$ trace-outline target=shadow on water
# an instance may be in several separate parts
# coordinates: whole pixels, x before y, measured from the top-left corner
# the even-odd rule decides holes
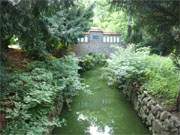
[[[53,133],[55,135],[145,135],[150,134],[147,128],[143,125],[130,104],[123,95],[120,94],[116,88],[110,88],[105,81],[101,79],[101,72],[102,74],[101,68],[96,68],[96,69],[86,72],[83,76],[86,84],[89,85],[91,92],[81,92],[79,96],[75,97],[75,98],[72,104],[72,111],[64,110],[61,116],[66,119],[66,125],[61,128],[56,128]]]

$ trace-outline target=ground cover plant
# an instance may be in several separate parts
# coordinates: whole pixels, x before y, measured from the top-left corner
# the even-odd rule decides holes
[[[150,52],[148,48],[144,48],[136,49],[132,46],[125,48],[118,48],[116,52],[111,57],[108,61],[107,60],[108,65],[105,69],[106,71],[105,75],[108,80],[108,83],[111,85],[115,84],[121,89],[125,92],[129,94],[134,90],[145,90],[164,104],[167,105],[174,105],[176,102],[180,80],[179,72],[176,68],[172,61],[169,57],[163,57],[156,55],[150,55]]]

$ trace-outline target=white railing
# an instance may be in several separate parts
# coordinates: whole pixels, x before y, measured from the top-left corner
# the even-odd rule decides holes
[[[102,43],[120,43],[120,37],[118,36],[111,36],[106,35],[102,36],[102,41],[101,39]],[[89,40],[89,36],[87,35],[86,35],[83,37],[78,39],[78,42],[81,43],[87,43],[91,40]]]

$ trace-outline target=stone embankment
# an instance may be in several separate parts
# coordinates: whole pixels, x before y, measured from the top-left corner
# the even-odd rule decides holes
[[[154,135],[180,135],[180,120],[175,116],[171,113],[167,111],[151,96],[145,91],[134,91],[129,94],[127,92],[123,91],[124,94],[128,96],[130,100],[133,104],[134,108],[136,111],[138,115],[147,126],[152,133]]]

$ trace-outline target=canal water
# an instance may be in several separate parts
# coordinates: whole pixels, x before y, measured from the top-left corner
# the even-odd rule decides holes
[[[87,72],[82,76],[86,84],[89,85],[90,92],[81,92],[79,96],[75,97],[72,104],[72,111],[65,110],[60,117],[66,119],[66,125],[60,128],[56,128],[53,133],[55,135],[149,135],[148,129],[142,124],[140,120],[137,116],[135,111],[134,111],[132,106],[126,99],[116,88],[112,88],[107,85],[106,81],[101,79],[101,72],[102,74],[101,68],[97,68]]]

